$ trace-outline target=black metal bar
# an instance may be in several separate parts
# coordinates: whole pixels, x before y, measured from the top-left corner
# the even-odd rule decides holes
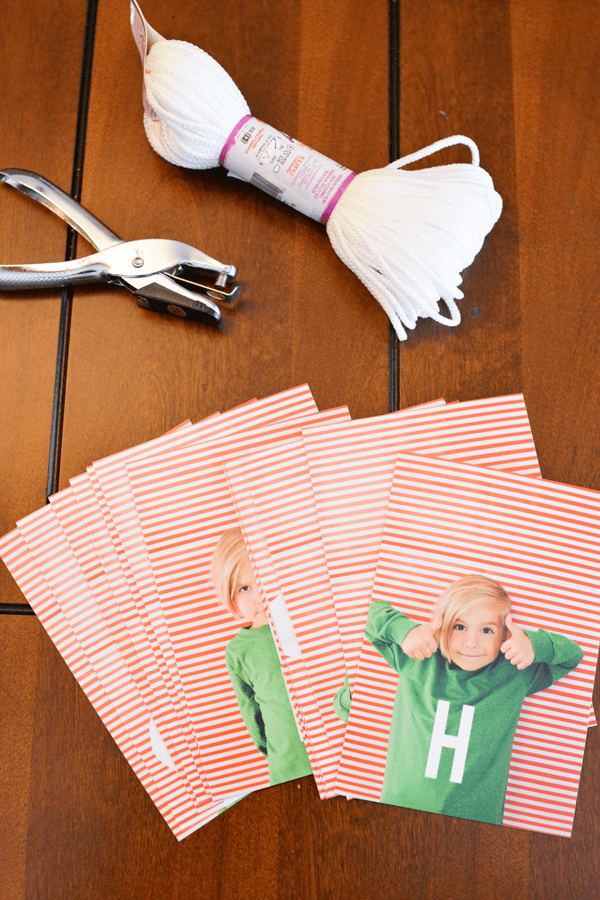
[[[72,290],[67,288],[62,292],[53,405],[47,487],[47,497],[57,491],[59,482],[62,435],[72,299]],[[81,192],[93,57],[98,0],[88,0],[81,72],[71,189],[71,196],[79,201]],[[35,615],[34,611],[28,603],[0,603],[0,615]],[[76,258],[77,232],[69,226],[66,240],[65,261]]]
[[[400,158],[400,0],[389,0],[389,151],[390,163]]]
[[[388,26],[389,68],[389,155],[390,162],[397,160],[400,156],[400,0],[389,0],[389,22]],[[400,376],[399,343],[391,323],[389,329],[389,411],[392,412],[400,408]]]
[[[56,492],[59,486],[61,452],[70,330],[72,303],[72,290],[66,287],[62,293],[56,366],[47,486],[47,497]],[[81,193],[93,58],[98,0],[88,0],[82,63],[72,176],[71,196],[79,202]],[[67,234],[65,261],[75,259],[77,250],[77,232],[69,226]]]
[[[35,612],[29,604],[25,603],[0,603],[0,614],[13,615],[27,615],[34,616]]]
[[[57,352],[50,445],[47,487],[46,493],[48,497],[58,490],[59,482],[65,395],[72,305],[72,289],[66,288],[62,292]],[[66,259],[73,259],[75,256],[66,256]]]

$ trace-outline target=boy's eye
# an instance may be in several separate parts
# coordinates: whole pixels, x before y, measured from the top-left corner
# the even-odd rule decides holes
[[[490,627],[484,627],[482,630],[484,634],[490,634],[494,633],[492,628]]]
[[[244,585],[239,587],[239,592],[248,592],[250,589],[250,585]]]
[[[465,626],[459,623],[456,623],[453,628],[455,629],[453,630],[463,631]]]

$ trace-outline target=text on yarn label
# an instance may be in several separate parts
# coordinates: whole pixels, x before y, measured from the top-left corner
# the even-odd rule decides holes
[[[236,126],[227,140],[220,157],[220,163],[228,169],[230,174],[253,184],[277,199],[318,221],[326,223],[343,192],[355,176],[353,172],[305,145],[251,116],[246,116]]]

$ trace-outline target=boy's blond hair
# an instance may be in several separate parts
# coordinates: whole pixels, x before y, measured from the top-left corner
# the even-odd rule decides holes
[[[238,583],[240,570],[249,557],[243,539],[241,528],[235,527],[225,532],[221,537],[214,550],[211,563],[211,574],[216,590],[217,596],[224,608],[236,618],[242,618],[235,602],[235,590]]]
[[[439,647],[444,657],[450,659],[448,646],[450,633],[455,623],[462,613],[484,603],[497,607],[504,628],[506,616],[511,612],[511,603],[509,595],[499,583],[486,576],[478,574],[471,574],[458,579],[452,583],[439,597],[435,607],[434,614],[441,614],[443,619],[439,634]]]

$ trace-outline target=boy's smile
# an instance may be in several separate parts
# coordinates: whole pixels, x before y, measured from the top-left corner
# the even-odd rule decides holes
[[[476,671],[494,661],[500,651],[500,647],[503,642],[504,628],[501,616],[495,604],[484,603],[465,611],[456,619],[451,628],[448,638],[448,648],[451,661],[465,671]]]

